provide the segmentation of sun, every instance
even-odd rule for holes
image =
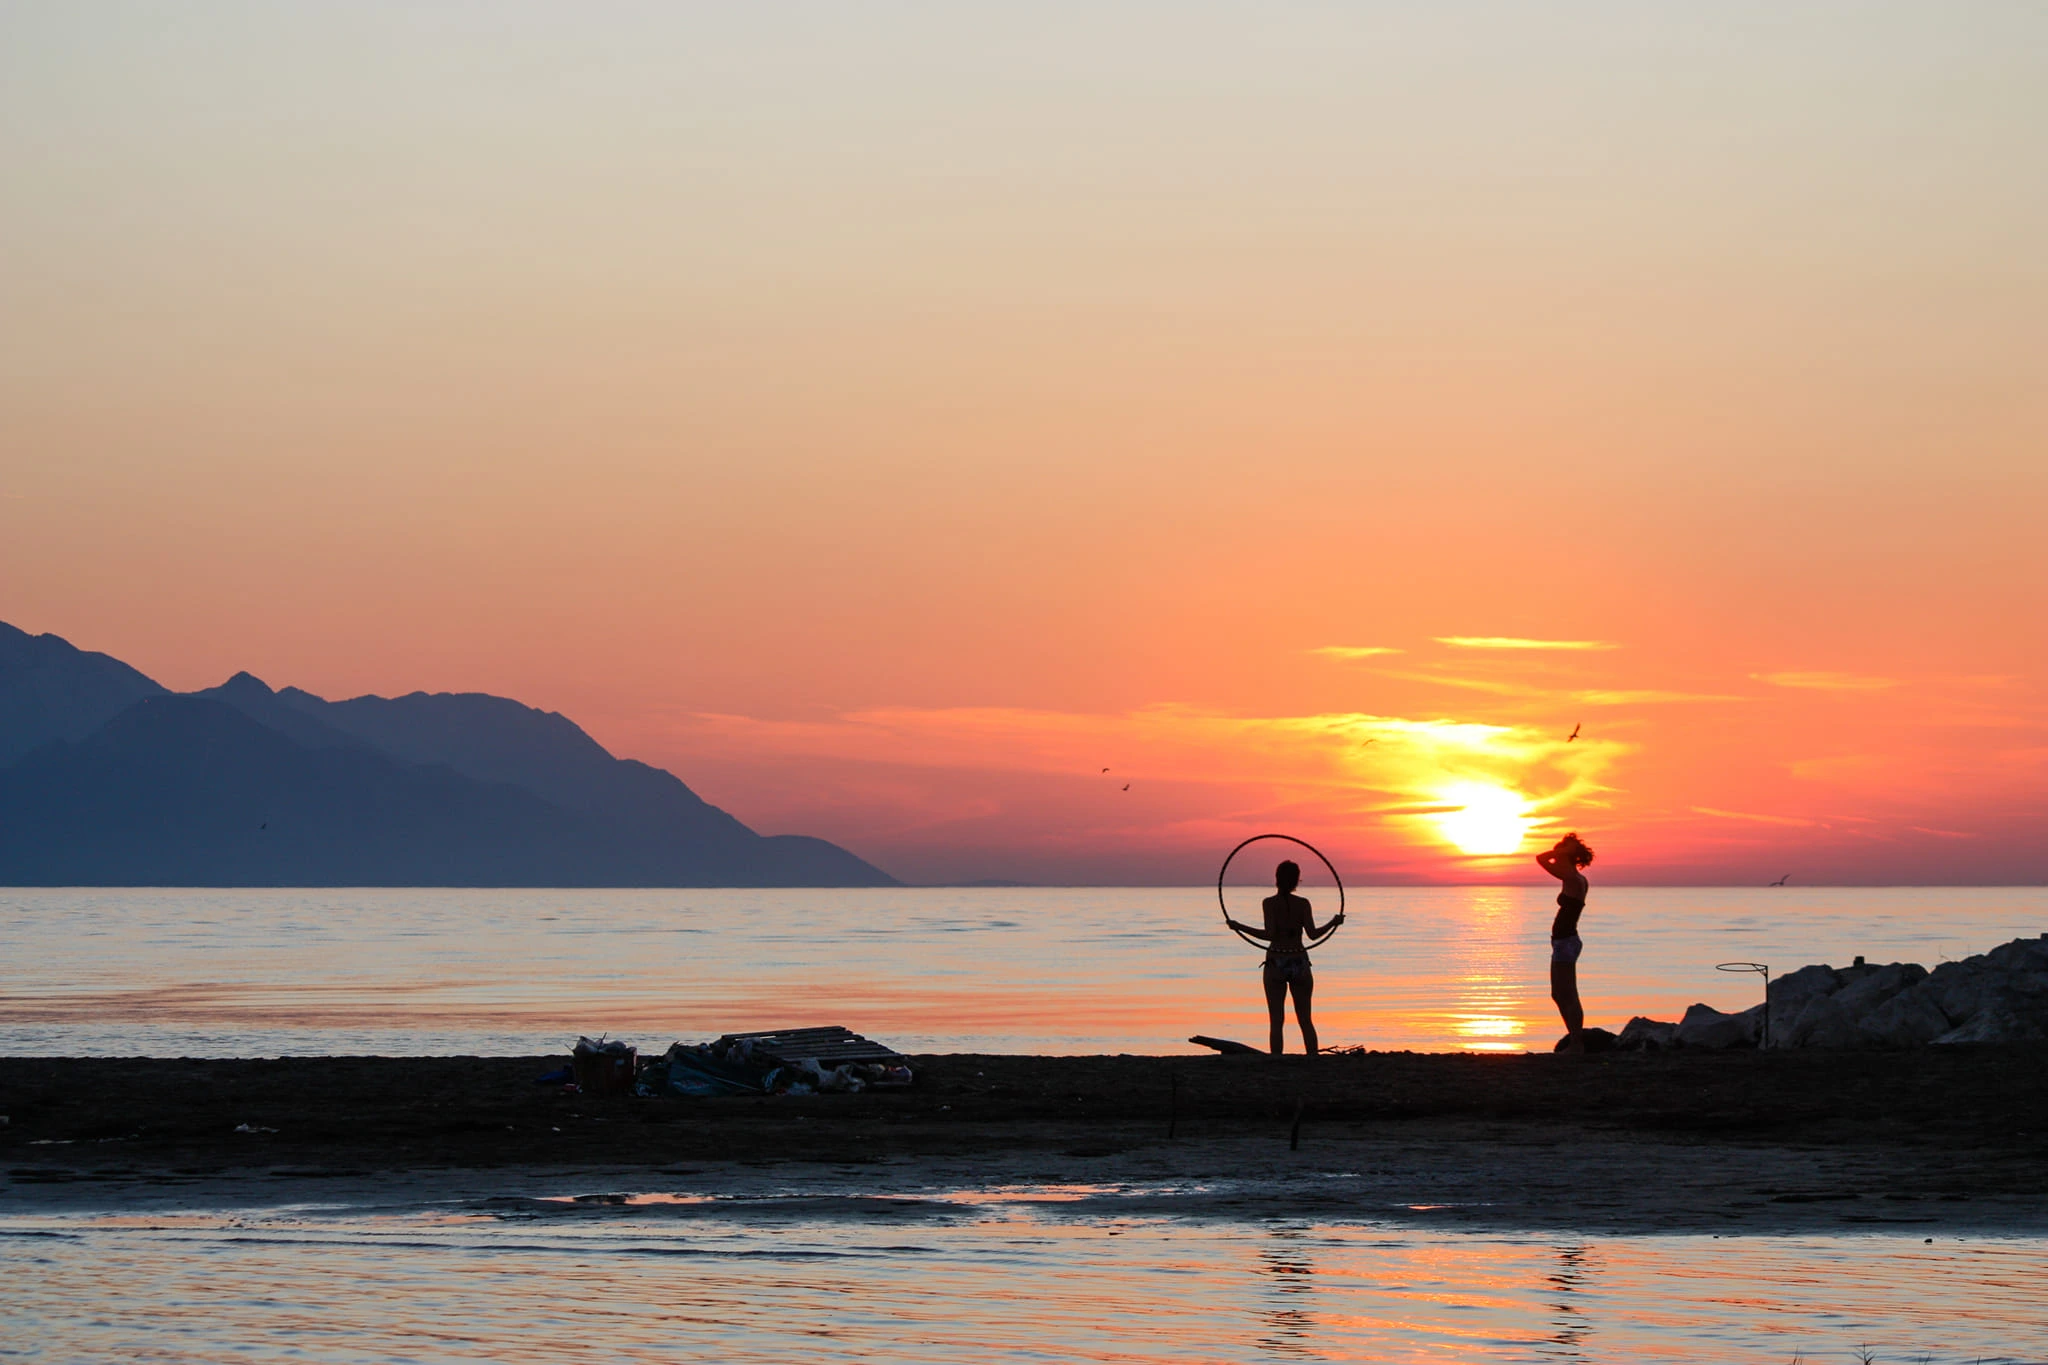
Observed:
[[[1443,804],[1458,807],[1434,815],[1442,836],[1464,854],[1478,856],[1512,854],[1522,847],[1530,823],[1528,799],[1505,787],[1476,783],[1462,783],[1444,789],[1438,794]]]

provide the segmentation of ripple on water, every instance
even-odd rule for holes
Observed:
[[[1364,1359],[1382,1362],[1567,1360],[1704,1362],[1844,1359],[1865,1343],[1883,1360],[2022,1360],[2048,1343],[2048,1311],[2037,1288],[2048,1273],[2048,1239],[1582,1237],[1451,1234],[1292,1219],[1240,1221],[1165,1215],[1176,1187],[1072,1185],[933,1190],[907,1195],[720,1197],[686,1192],[495,1200],[368,1213],[323,1205],[234,1214],[26,1216],[0,1220],[0,1274],[9,1286],[10,1337],[0,1354],[63,1361],[560,1361],[564,1359],[774,1361],[813,1357],[929,1362]]]

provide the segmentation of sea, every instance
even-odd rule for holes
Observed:
[[[303,1055],[518,1055],[562,1052],[579,1036],[624,1038],[645,1050],[751,1029],[838,1023],[910,1053],[1161,1054],[1193,1051],[1190,1034],[1264,1041],[1261,952],[1226,929],[1216,887],[782,890],[0,890],[0,1055],[265,1057]],[[1675,1020],[1695,1001],[1734,1011],[1762,1001],[1763,976],[1736,963],[1782,973],[1810,963],[1914,961],[1929,966],[2048,930],[2048,888],[1639,888],[1595,886],[1581,925],[1580,987],[1589,1022],[1618,1030],[1633,1014]],[[1547,986],[1553,887],[1352,888],[1344,893],[1345,922],[1315,954],[1314,1012],[1324,1044],[1418,1050],[1547,1051],[1562,1031]],[[1258,924],[1263,887],[1226,887],[1230,916]],[[1306,884],[1319,920],[1338,908],[1333,889]]]
[[[45,1361],[1289,1361],[2048,1362],[2048,1237],[1910,1228],[1839,1235],[1591,1235],[1573,1228],[1438,1230],[1320,1197],[1281,1217],[1270,1198],[1234,1202],[1213,1183],[1019,1185],[937,1176],[915,1186],[852,1170],[734,1191],[682,1172],[652,1172],[635,1182],[436,1197],[394,1189],[290,1205],[109,1193],[38,1202],[29,1186],[0,1195],[0,1358]],[[743,1029],[839,1023],[908,1052],[1191,1053],[1190,1034],[1263,1039],[1258,952],[1225,929],[1215,887],[818,890],[0,890],[0,1054],[54,1056],[561,1055],[578,1035],[619,1037],[648,1050]],[[1815,962],[1954,960],[2048,928],[2048,888],[1631,888],[1594,886],[1579,973],[1590,1022],[1616,1028],[1634,1014],[1675,1020],[1695,1000],[1733,1011],[1761,1000],[1763,978]],[[1315,1007],[1324,1044],[1441,1051],[1547,1050],[1560,1030],[1546,992],[1551,894],[1542,887],[1348,889],[1345,923],[1317,954]],[[1230,914],[1256,922],[1260,887],[1226,889]],[[1337,908],[1334,887],[1307,887],[1320,918]]]

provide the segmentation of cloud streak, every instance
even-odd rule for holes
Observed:
[[[1573,699],[1588,705],[1603,706],[1615,706],[1655,704],[1738,702],[1746,699],[1734,695],[1692,693],[1654,689],[1590,689],[1571,693]]]
[[[1620,648],[1618,643],[1595,640],[1550,640],[1519,637],[1481,637],[1454,636],[1450,637],[1433,637],[1437,643],[1463,649],[1506,651],[1608,651]]]
[[[1788,689],[1839,692],[1868,692],[1883,691],[1899,686],[1899,679],[1824,671],[1752,673],[1752,679],[1774,686]]]
[[[1351,660],[1405,653],[1401,648],[1380,646],[1355,646],[1330,645],[1310,649],[1307,653],[1342,660]]]
[[[1705,806],[1691,806],[1691,810],[1696,813],[1716,818],[1747,822],[1786,826],[1811,827],[1816,823],[1809,819],[1734,811]]]
[[[1399,671],[1383,669],[1376,671],[1378,676],[1398,680],[1479,692],[1501,696],[1530,698],[1546,696],[1545,692],[1541,689],[1524,684],[1508,682],[1495,679],[1469,678],[1436,673]]]

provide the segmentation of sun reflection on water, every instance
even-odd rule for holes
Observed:
[[[1521,1050],[1531,1024],[1529,1004],[1517,969],[1527,950],[1519,940],[1520,921],[1516,899],[1496,888],[1474,888],[1467,894],[1454,942],[1452,970],[1457,998],[1442,1020],[1462,1051],[1508,1052]]]

